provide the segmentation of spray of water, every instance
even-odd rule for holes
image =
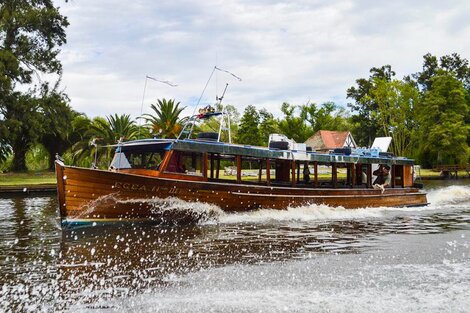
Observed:
[[[424,207],[414,208],[393,208],[387,207],[348,209],[341,207],[331,207],[324,205],[310,205],[292,208],[285,210],[269,210],[265,209],[249,212],[230,214],[224,214],[220,215],[218,221],[221,223],[233,224],[242,223],[263,223],[270,222],[297,221],[301,222],[331,220],[355,220],[376,218],[380,218],[392,212],[435,210],[449,205],[462,204],[470,201],[470,186],[450,186],[430,191],[427,197],[430,205]]]
[[[448,204],[456,204],[465,203],[470,201],[470,186],[448,186],[448,187],[436,189],[437,190],[432,190],[428,193],[427,197],[429,201],[433,207],[437,207]]]

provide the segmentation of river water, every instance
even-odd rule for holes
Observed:
[[[60,311],[85,312],[470,312],[470,180],[449,182],[430,182],[427,186],[429,206],[420,209],[384,208],[349,210],[319,206],[301,207],[284,211],[264,210],[241,214],[226,214],[211,205],[183,203],[175,200],[167,205],[171,210],[184,210],[194,215],[198,221],[191,225],[128,225],[94,226],[85,228],[61,229],[55,195],[6,197],[0,199],[0,311],[5,312],[45,312]]]

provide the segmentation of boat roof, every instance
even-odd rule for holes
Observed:
[[[247,157],[292,160],[325,163],[348,163],[402,165],[414,165],[414,160],[403,157],[377,157],[355,154],[350,155],[330,153],[330,154],[306,151],[288,150],[280,150],[264,147],[226,143],[222,142],[187,139],[182,140],[170,139],[145,139],[126,142],[116,145],[118,152],[125,152],[129,151],[138,152],[154,152],[164,150],[173,150],[193,152],[210,153],[233,155],[239,155]]]

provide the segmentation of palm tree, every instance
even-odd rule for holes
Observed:
[[[101,146],[112,145],[123,139],[130,140],[136,139],[138,135],[138,128],[135,121],[131,120],[130,115],[121,115],[116,114],[105,117],[107,118],[97,117],[91,121],[86,118],[82,119],[76,119],[72,125],[77,133],[82,133],[80,140],[75,143],[72,149],[74,162],[87,158],[93,158],[97,145]],[[104,164],[109,161],[111,154],[111,149],[107,148],[105,154],[101,153],[98,163]],[[84,133],[80,131],[85,130]]]
[[[178,117],[185,108],[186,107],[179,107],[180,102],[175,103],[174,99],[167,100],[162,98],[162,100],[158,99],[156,104],[151,104],[151,108],[155,113],[155,115],[149,114],[144,114],[141,118],[145,119],[149,126],[151,127],[154,134],[160,134],[160,138],[176,138],[181,131],[182,127],[182,120]]]
[[[109,145],[117,143],[120,140],[132,140],[137,138],[138,132],[138,128],[135,123],[135,121],[131,120],[130,115],[121,115],[115,114],[106,117],[106,120],[102,118],[96,118],[93,122],[90,128],[91,130],[97,138],[100,138],[100,143],[103,144]]]

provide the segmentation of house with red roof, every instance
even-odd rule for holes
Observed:
[[[348,147],[352,148],[356,148],[357,146],[354,139],[349,131],[334,131],[320,130],[304,142],[309,147],[311,147],[313,151],[323,152],[328,153],[328,152],[337,148],[346,148]]]

